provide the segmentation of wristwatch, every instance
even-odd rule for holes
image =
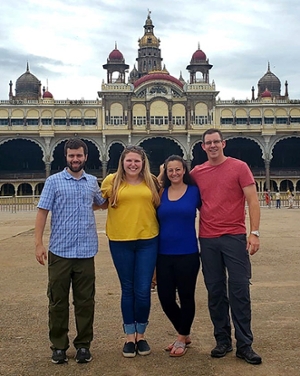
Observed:
[[[250,232],[252,234],[258,237],[260,236],[260,234],[258,230],[254,230]]]

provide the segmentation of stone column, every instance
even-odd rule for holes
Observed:
[[[265,178],[266,188],[267,190],[270,189],[270,161],[268,160],[266,160],[264,161],[265,165]]]
[[[188,167],[188,171],[192,170],[191,169],[191,161],[189,156],[186,161],[187,167]]]
[[[106,177],[107,171],[107,161],[102,161],[102,178],[104,179]]]
[[[45,170],[46,172],[45,173],[47,179],[50,175],[51,169],[51,162],[45,162]]]

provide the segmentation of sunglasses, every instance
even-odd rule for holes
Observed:
[[[133,145],[129,145],[127,146],[126,146],[124,150],[129,151],[135,151],[144,152],[144,149],[142,147]]]

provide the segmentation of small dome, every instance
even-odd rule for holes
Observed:
[[[272,94],[267,88],[261,95],[262,98],[271,98],[272,96]]]
[[[139,76],[138,69],[137,71],[135,64],[134,67],[130,73],[130,77],[131,77],[135,78]]]
[[[192,56],[191,63],[194,62],[194,63],[198,61],[206,61],[206,54],[200,49],[196,50]]]
[[[53,96],[51,92],[47,91],[46,90],[43,94],[43,98],[46,99],[53,99]]]
[[[110,61],[114,60],[112,61],[120,61],[120,62],[124,61],[124,58],[122,53],[116,48],[109,54],[108,60]]]

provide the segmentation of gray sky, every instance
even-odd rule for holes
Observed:
[[[150,8],[154,29],[154,33],[161,41],[161,50],[163,61],[170,74],[178,78],[181,70],[185,80],[190,79],[186,68],[199,43],[213,67],[210,72],[210,82],[214,80],[221,99],[242,99],[251,98],[251,87],[254,86],[257,94],[257,82],[266,73],[269,60],[272,72],[281,80],[281,93],[284,94],[284,82],[288,80],[290,99],[300,99],[300,0],[294,0],[152,0],[148,2],[141,0],[60,0],[11,0],[1,2],[0,25],[0,100],[8,100],[9,84],[10,79],[15,84],[16,79],[25,72],[27,61],[33,74],[51,91],[55,99],[96,99],[103,79],[106,80],[106,72],[103,68],[109,54],[114,49],[115,43],[132,70],[137,55],[138,39],[144,35],[144,25]]]

